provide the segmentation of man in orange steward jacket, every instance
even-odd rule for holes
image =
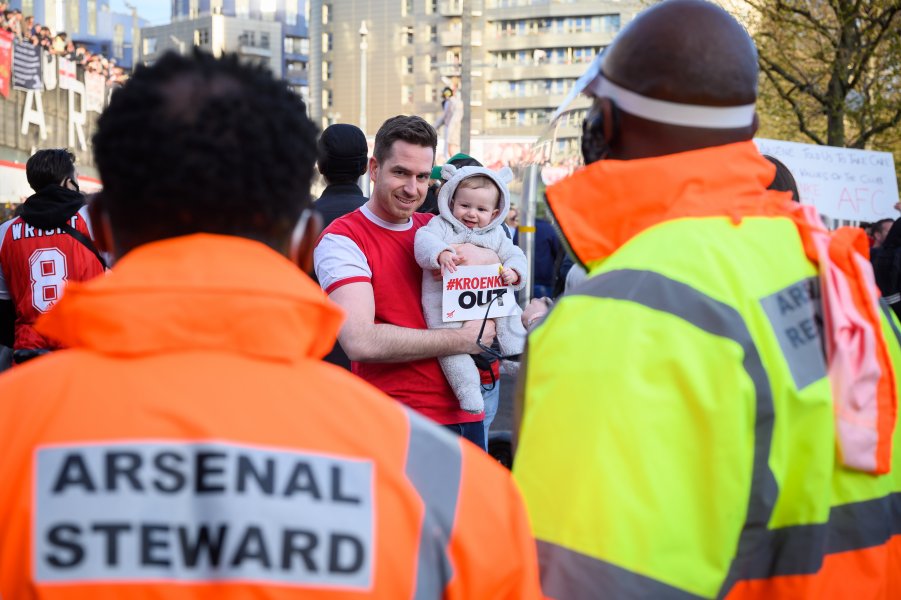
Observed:
[[[192,58],[169,54],[137,74],[115,94],[93,140],[96,160],[105,188],[91,207],[98,244],[119,259],[109,276],[70,287],[62,301],[36,327],[70,348],[26,364],[0,379],[0,597],[8,599],[257,598],[540,599],[534,546],[519,496],[508,475],[477,448],[433,425],[347,372],[320,361],[334,342],[343,315],[297,267],[309,270],[319,222],[310,216],[309,190],[317,134],[301,100],[264,70],[198,53]]]

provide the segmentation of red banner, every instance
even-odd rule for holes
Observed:
[[[12,58],[12,48],[14,36],[12,32],[0,31],[0,93],[4,98],[8,98],[10,89],[11,70]]]

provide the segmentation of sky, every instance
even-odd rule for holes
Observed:
[[[171,18],[171,2],[168,0],[130,0],[130,4],[134,5],[138,10],[138,15],[142,18],[147,19],[151,25],[157,25],[170,22]],[[130,10],[125,5],[127,0],[111,0],[110,5],[112,11],[121,13],[130,14]]]

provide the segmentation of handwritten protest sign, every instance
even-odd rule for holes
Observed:
[[[484,319],[487,305],[493,301],[489,314],[489,318],[517,315],[521,312],[515,300],[512,286],[505,286],[500,277],[500,264],[482,266],[458,266],[456,273],[445,273],[443,289],[443,322],[478,320]]]
[[[773,156],[783,162],[792,173],[798,185],[801,203],[814,205],[819,213],[835,219],[844,219],[856,221],[876,221],[883,218],[896,218],[898,213],[892,206],[898,202],[898,187],[892,154],[888,153],[763,139],[754,139],[761,153]]]

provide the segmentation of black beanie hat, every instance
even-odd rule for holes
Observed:
[[[332,182],[351,181],[355,180],[365,173],[367,166],[368,144],[364,133],[358,127],[348,124],[333,124],[323,131],[318,142],[318,167],[320,172]]]

